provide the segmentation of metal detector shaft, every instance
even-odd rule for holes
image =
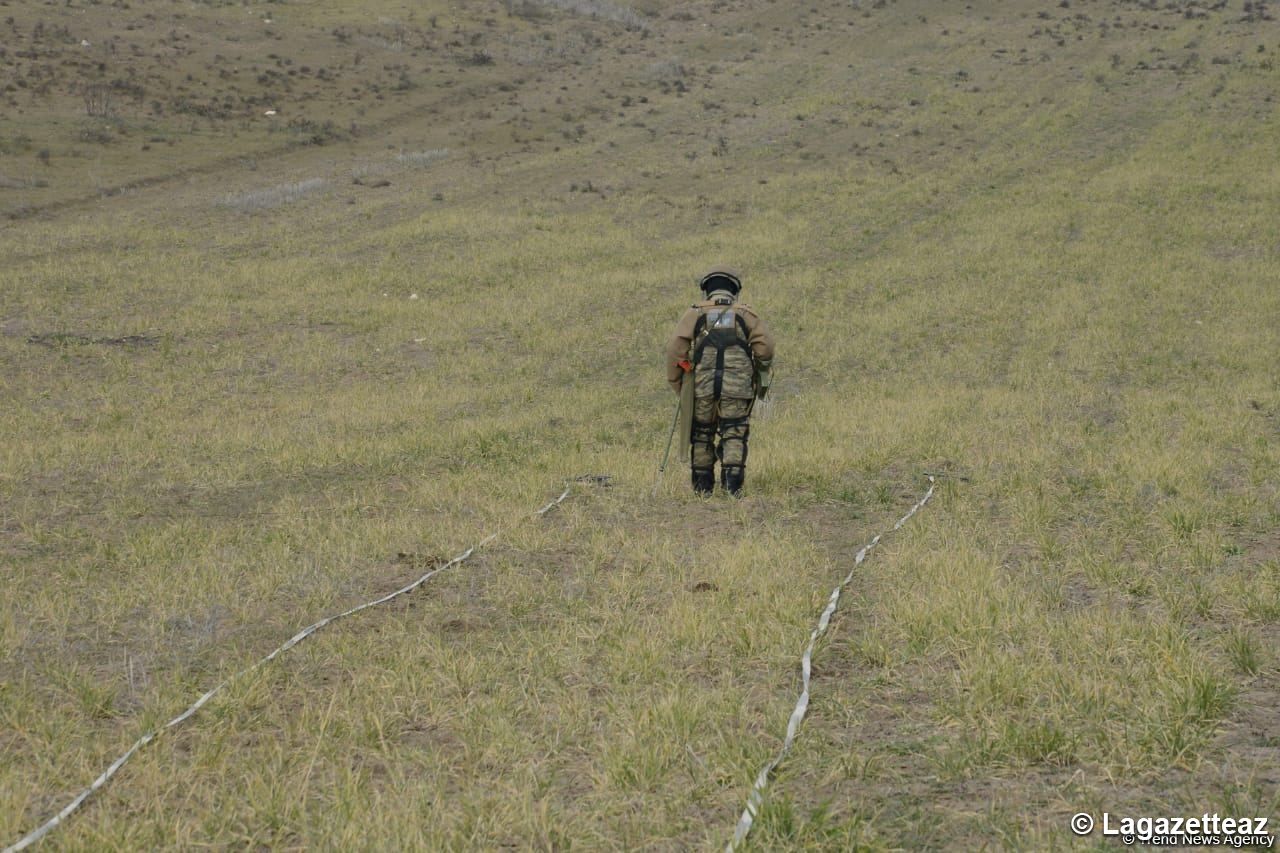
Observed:
[[[679,422],[682,399],[678,396],[675,410],[664,453],[658,471],[653,489],[653,494],[656,495],[669,458],[672,442]]]

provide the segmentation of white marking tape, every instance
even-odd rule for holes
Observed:
[[[733,853],[747,837],[763,803],[764,791],[773,772],[789,752],[809,705],[812,655],[817,641],[825,632],[836,609],[840,595],[870,551],[877,545],[885,533],[877,535],[856,554],[851,570],[832,592],[826,607],[820,616],[818,623],[812,632],[801,662],[802,674],[802,690],[789,720],[783,744],[776,756],[762,768],[756,779],[732,838],[726,848],[727,853]],[[923,497],[901,518],[897,521],[889,532],[897,531],[930,500],[935,490],[935,475],[927,475],[930,485]]]
[[[159,728],[147,733],[140,738],[85,789],[58,813],[41,826],[10,846],[3,849],[3,853],[16,853],[38,842],[75,812],[90,796],[105,785],[134,754],[165,731],[181,724],[192,716],[211,699],[233,682],[254,671],[300,643],[327,625],[370,608],[381,605],[418,588],[432,577],[467,560],[478,549],[498,538],[502,530],[491,534],[446,563],[433,569],[411,583],[391,593],[321,620],[304,628],[265,657],[229,677],[202,695],[183,712]],[[528,517],[543,516],[564,501],[573,489],[569,484],[558,497]],[[609,478],[601,476],[577,477],[581,481],[605,484]]]

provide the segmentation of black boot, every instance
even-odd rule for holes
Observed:
[[[706,469],[694,468],[692,471],[692,485],[693,489],[698,495],[707,496],[712,494],[714,487],[714,469]]]
[[[735,497],[741,497],[743,487],[745,478],[745,468],[741,466],[723,466],[721,472],[721,485],[723,490]]]

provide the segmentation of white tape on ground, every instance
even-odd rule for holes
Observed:
[[[802,690],[788,722],[783,744],[776,756],[759,772],[737,825],[732,839],[726,847],[727,853],[733,853],[747,837],[763,803],[765,789],[771,774],[784,759],[792,745],[809,705],[812,657],[817,640],[824,634],[837,607],[840,595],[868,554],[886,534],[881,532],[856,553],[852,569],[832,592],[826,607],[820,616],[801,661],[802,677]],[[928,474],[929,486],[923,497],[887,532],[897,531],[925,505],[933,495],[935,487],[935,476]]]
[[[16,853],[38,842],[75,812],[90,796],[105,785],[134,754],[164,732],[185,722],[210,700],[233,682],[265,665],[331,623],[383,604],[417,589],[434,576],[461,563],[471,557],[473,553],[496,539],[504,530],[493,533],[444,564],[429,571],[411,583],[389,594],[325,618],[300,630],[288,640],[265,657],[229,677],[202,695],[184,711],[159,728],[144,734],[85,789],[48,821],[18,841],[4,849],[3,853]],[[569,484],[558,497],[527,517],[531,518],[544,515],[562,503],[573,489]],[[578,477],[578,481],[607,483],[607,476]]]

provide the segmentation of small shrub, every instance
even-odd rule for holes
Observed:
[[[112,90],[110,86],[102,84],[92,84],[85,87],[82,93],[86,115],[96,118],[104,118],[109,117],[113,114]]]
[[[30,150],[32,146],[32,139],[24,133],[15,134],[10,140],[0,139],[0,154],[20,154]]]
[[[345,139],[347,135],[331,120],[319,122],[308,119],[300,118],[289,121],[288,127],[295,143],[303,145],[323,145],[329,142]]]

